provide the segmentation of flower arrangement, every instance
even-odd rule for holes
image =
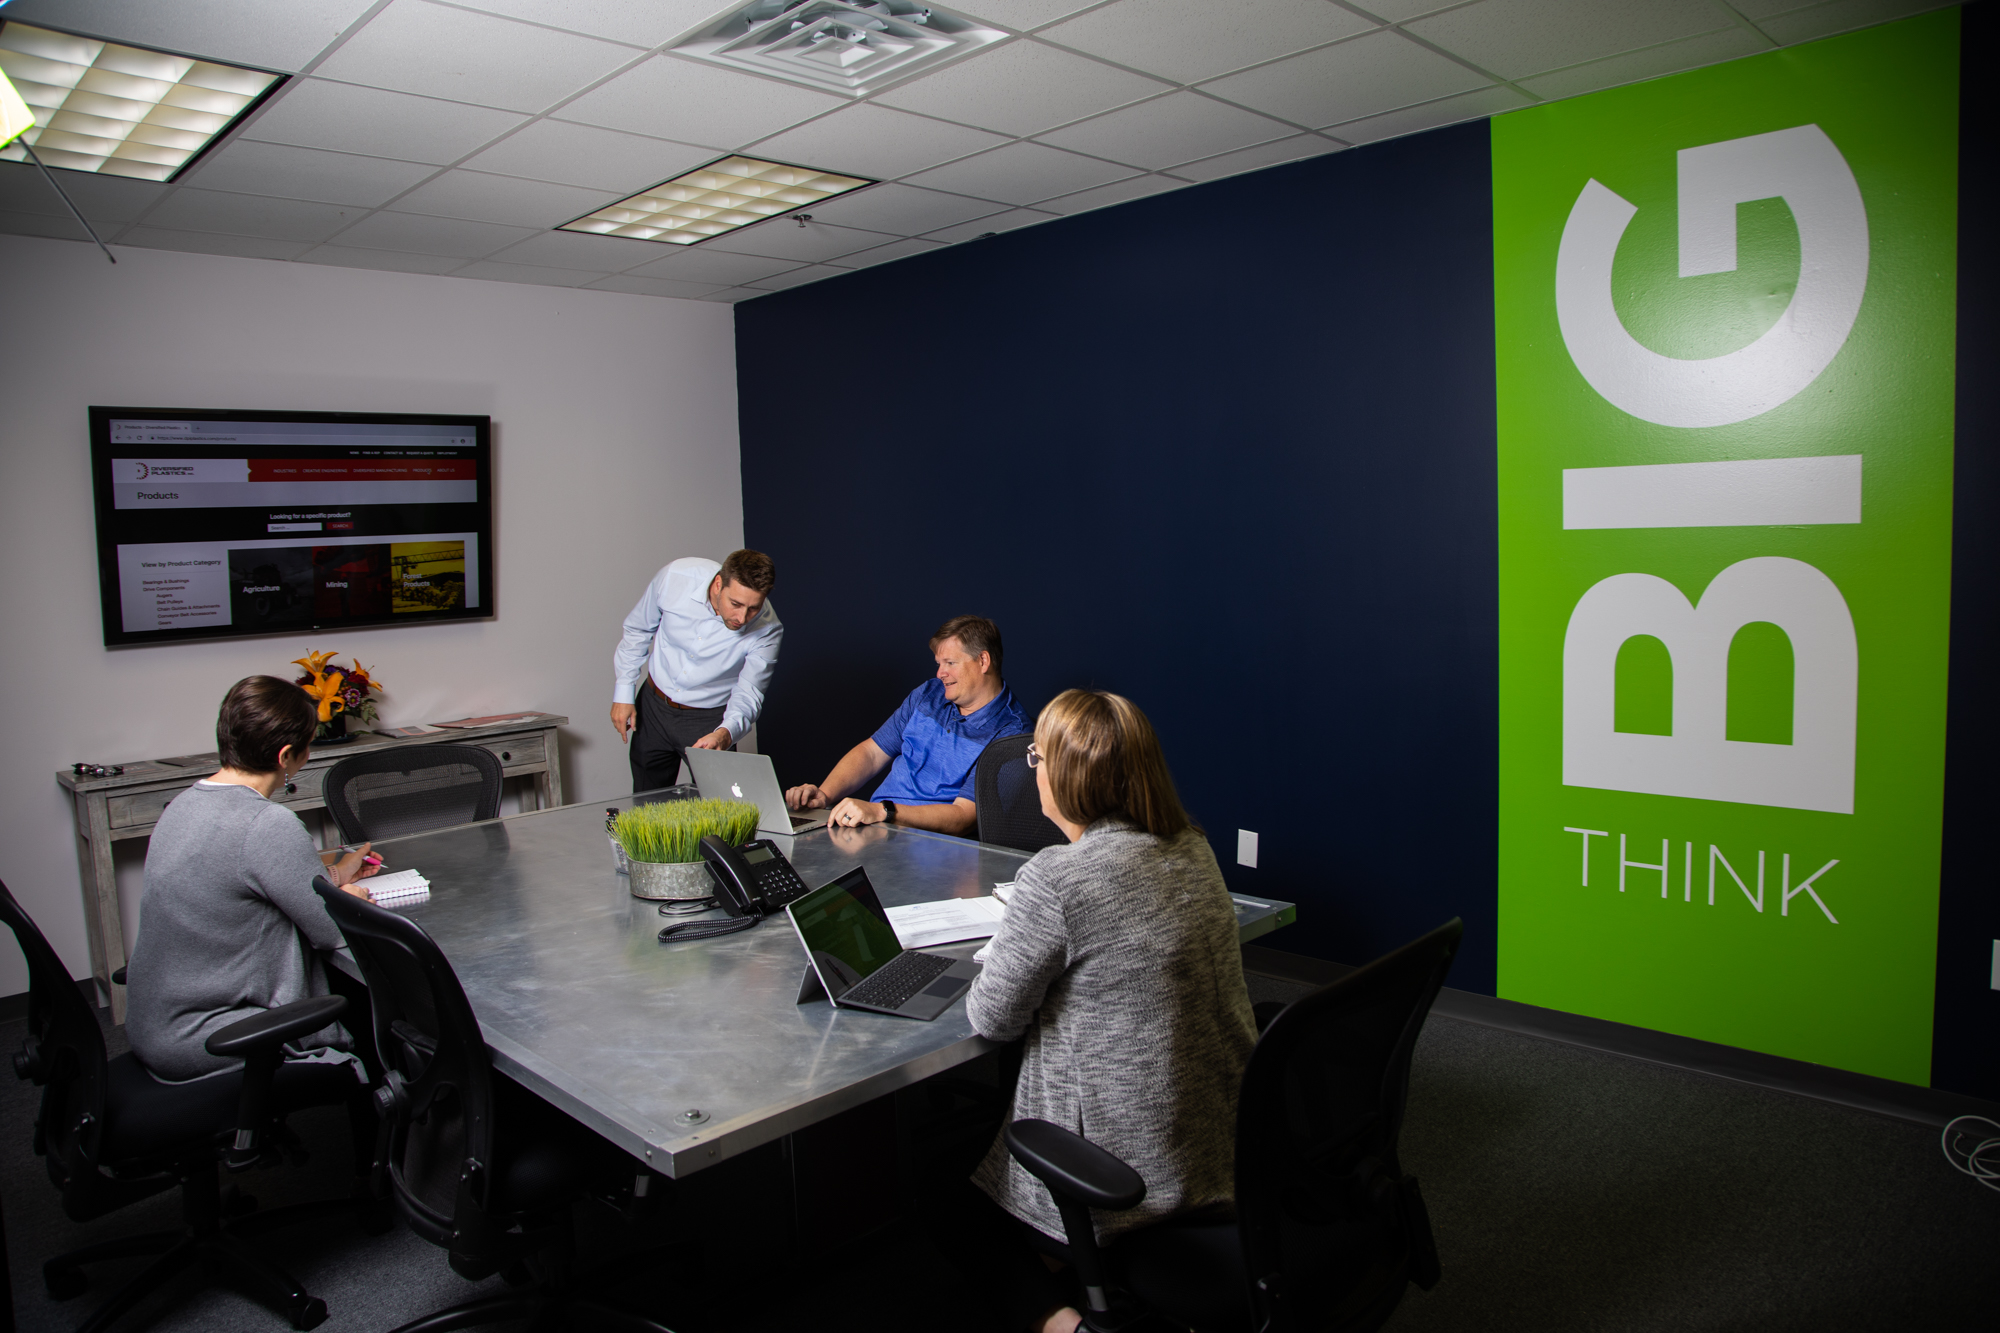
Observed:
[[[684,863],[701,861],[700,844],[703,835],[718,835],[732,845],[740,845],[755,834],[760,814],[758,806],[748,802],[708,799],[690,799],[657,802],[628,809],[617,816],[611,829],[631,861],[650,863]]]
[[[317,702],[319,719],[324,730],[338,715],[353,716],[365,726],[372,726],[378,715],[374,696],[385,688],[355,658],[350,669],[331,664],[335,652],[311,652],[294,662],[307,672],[295,681]]]

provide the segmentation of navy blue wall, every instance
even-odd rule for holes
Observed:
[[[1002,625],[1008,679],[1030,711],[1071,685],[1113,689],[1133,697],[1157,723],[1184,798],[1209,835],[1234,889],[1298,900],[1301,920],[1269,944],[1340,961],[1361,962],[1457,914],[1471,927],[1451,984],[1491,993],[1494,983],[1496,744],[1495,456],[1489,138],[1479,123],[1306,161],[956,247],[739,305],[737,328],[746,542],[777,558],[786,642],[760,736],[787,784],[817,779],[932,670],[925,640],[948,615],[974,611]],[[1260,869],[1233,866],[1236,828],[1261,833]]]

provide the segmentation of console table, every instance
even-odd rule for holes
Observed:
[[[60,770],[56,780],[72,797],[91,970],[115,1023],[124,1022],[125,994],[110,978],[129,961],[112,859],[112,842],[149,836],[166,804],[197,781],[219,771],[216,754],[181,756],[177,762],[149,760],[124,763],[120,776],[87,777]],[[488,749],[500,759],[505,778],[532,777],[539,810],[564,804],[557,733],[568,717],[536,713],[484,726],[444,729],[413,738],[362,732],[356,739],[314,751],[306,767],[272,799],[296,812],[325,809],[320,788],[327,770],[345,757],[404,746],[431,744],[472,744]]]

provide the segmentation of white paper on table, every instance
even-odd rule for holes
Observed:
[[[922,948],[960,941],[988,938],[995,933],[1004,915],[1004,908],[991,896],[971,898],[958,898],[886,908],[889,921],[904,948]]]
[[[379,873],[360,882],[367,888],[370,901],[378,904],[388,901],[396,901],[428,892],[430,882],[413,868],[396,871]]]

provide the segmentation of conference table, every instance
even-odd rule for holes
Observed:
[[[669,1178],[684,1177],[981,1056],[996,1046],[971,1030],[962,1001],[931,1022],[836,1008],[823,998],[799,1003],[806,955],[783,914],[739,934],[663,945],[658,903],[633,897],[606,835],[606,809],[692,793],[672,789],[600,804],[567,806],[376,843],[390,869],[415,869],[430,881],[430,897],[395,909],[422,925],[452,963],[479,1022],[496,1067]],[[875,825],[773,838],[808,885],[820,885],[861,864],[886,907],[992,893],[994,883],[1011,881],[1028,856],[1018,851],[900,827]],[[1237,896],[1238,931],[1246,942],[1294,920],[1292,903]],[[983,940],[936,950],[968,957]]]

